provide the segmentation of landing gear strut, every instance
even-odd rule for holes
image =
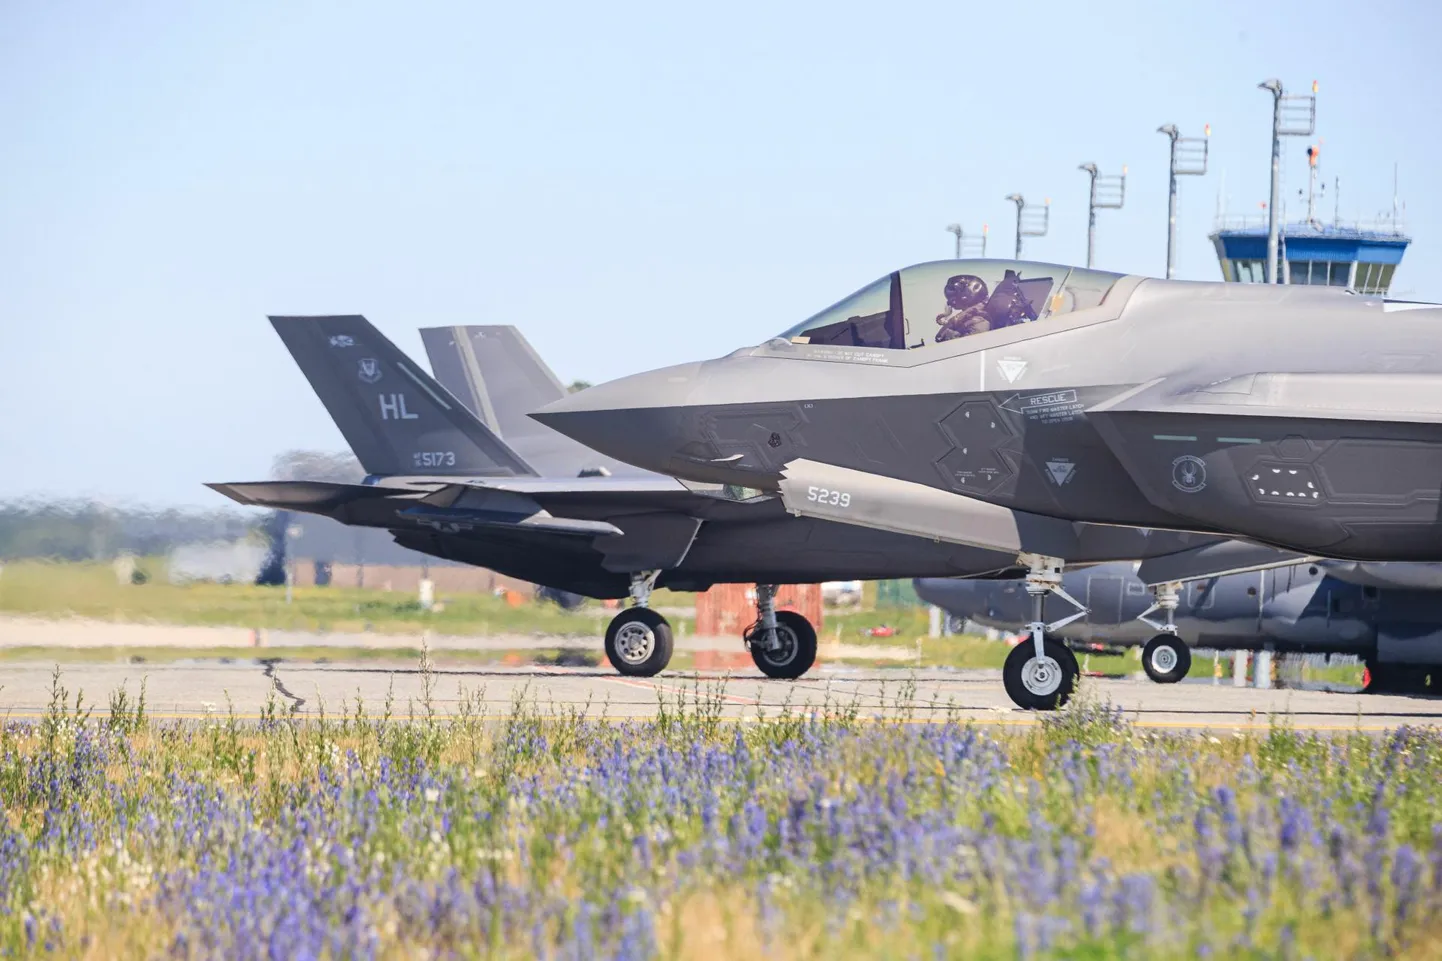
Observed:
[[[621,674],[633,676],[653,676],[667,667],[673,652],[673,637],[669,623],[662,615],[650,609],[648,605],[659,571],[632,573],[630,591],[633,606],[618,613],[609,623],[605,637],[605,652],[610,663]]]
[[[1155,602],[1137,618],[1145,624],[1160,632],[1147,642],[1142,653],[1142,664],[1147,675],[1156,683],[1176,683],[1186,676],[1191,667],[1191,655],[1188,645],[1179,637],[1175,622],[1175,612],[1179,603],[1180,583],[1171,582],[1152,586]],[[1166,619],[1160,624],[1147,616],[1160,609]]]
[[[814,664],[817,648],[817,636],[814,628],[804,616],[791,611],[775,611],[776,586],[757,584],[756,588],[758,619],[743,635],[743,640],[757,667],[770,678],[793,679],[800,677]]]
[[[1025,588],[1032,603],[1032,620],[1027,626],[1029,637],[1016,646],[1007,657],[1003,670],[1004,687],[1014,703],[1025,709],[1050,710],[1058,708],[1069,700],[1081,672],[1071,649],[1046,635],[1086,615],[1089,610],[1061,589],[1063,561],[1058,558],[1023,553],[1019,559],[1029,567]],[[1047,594],[1055,594],[1076,608],[1076,612],[1049,624],[1044,621],[1044,607]]]

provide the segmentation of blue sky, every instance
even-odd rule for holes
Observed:
[[[265,478],[272,456],[287,448],[342,449],[343,441],[264,318],[267,313],[364,313],[411,354],[423,358],[417,326],[515,322],[565,379],[600,380],[753,344],[897,266],[951,255],[947,223],[991,224],[989,253],[1010,256],[1014,216],[1007,193],[1053,199],[1050,235],[1027,241],[1027,257],[1075,264],[1085,259],[1086,179],[1078,163],[1130,169],[1125,210],[1100,213],[1097,266],[1160,276],[1165,265],[1167,121],[1192,134],[1212,123],[1212,173],[1182,180],[1178,276],[1218,279],[1209,233],[1224,178],[1231,213],[1254,213],[1268,191],[1270,97],[1255,84],[1274,75],[1299,92],[1317,78],[1324,178],[1341,177],[1343,217],[1372,216],[1391,205],[1394,162],[1415,245],[1400,268],[1393,292],[1441,298],[1436,106],[1442,99],[1436,44],[1442,13],[1422,2],[988,4],[619,4],[18,2],[0,10],[0,323],[6,363],[0,386],[0,498],[39,494],[158,504],[223,505],[200,482]],[[1286,188],[1305,186],[1304,141],[1286,141]]]

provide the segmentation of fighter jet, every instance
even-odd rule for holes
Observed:
[[[776,492],[792,513],[1011,553],[1028,570],[1033,645],[1018,645],[1003,672],[1009,695],[1024,707],[1059,707],[1076,678],[1075,660],[1059,642],[1047,643],[1043,601],[1061,590],[1063,568],[1084,553],[1078,523],[1240,538],[1266,549],[1360,561],[1442,561],[1442,353],[1442,307],[1398,304],[1337,289],[1168,281],[1042,263],[951,260],[897,270],[762,343],[712,360],[626,377],[551,404],[536,413],[537,419],[616,459],[685,479],[735,484]]]
[[[1057,634],[1072,646],[1140,647],[1143,670],[1156,683],[1174,683],[1186,677],[1192,663],[1190,645],[1216,650],[1269,650],[1292,653],[1356,655],[1367,664],[1368,693],[1437,693],[1442,687],[1442,645],[1414,636],[1418,626],[1442,624],[1442,566],[1417,564],[1361,565],[1348,561],[1320,560],[1193,581],[1181,592],[1175,614],[1176,634],[1162,633],[1149,608],[1149,590],[1134,563],[1112,563],[1064,572],[1063,589],[1086,602],[1088,615],[1062,628]],[[1019,631],[1031,616],[1022,579],[988,580],[925,578],[914,581],[921,599],[983,626]]]
[[[426,334],[437,369],[472,385],[448,392],[360,316],[270,318],[367,473],[362,485],[280,480],[208,485],[240,503],[320,514],[348,524],[389,529],[401,545],[438,557],[471,563],[556,589],[596,597],[631,597],[635,606],[619,612],[607,627],[605,647],[610,662],[623,674],[652,675],[665,668],[673,651],[670,625],[648,602],[654,586],[701,591],[716,583],[757,582],[758,615],[742,639],[762,673],[781,678],[799,677],[815,662],[816,631],[801,614],[775,608],[775,585],[839,579],[991,574],[1011,571],[1011,555],[788,514],[776,496],[717,484],[690,484],[618,465],[545,428],[518,429],[514,448],[470,410],[506,424],[508,405],[497,401],[514,389],[493,372],[508,366],[528,390],[555,395],[560,386],[515,331],[448,329]],[[1210,538],[1174,538],[1172,550],[1208,545]],[[528,460],[532,456],[564,474],[545,476]],[[482,370],[495,381],[480,387]]]

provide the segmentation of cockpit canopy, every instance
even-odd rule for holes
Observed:
[[[781,338],[800,344],[896,349],[914,349],[992,330],[1035,321],[1098,305],[1122,274],[1032,262],[978,259],[938,261],[907,267],[869,285],[781,334]]]

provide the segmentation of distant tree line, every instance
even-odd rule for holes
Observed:
[[[291,516],[286,512],[271,511],[263,513],[223,507],[212,510],[175,508],[117,507],[90,500],[47,501],[33,498],[0,503],[0,560],[40,558],[71,561],[112,559],[124,551],[138,555],[163,555],[184,544],[237,540],[253,535],[263,537],[272,546],[273,562],[284,562],[282,533]],[[273,460],[271,479],[358,483],[366,476],[352,454],[296,450],[282,453]]]
[[[91,501],[24,501],[0,503],[0,559],[44,558],[59,560],[109,560],[123,552],[145,555],[164,554],[182,544],[219,540],[233,541],[248,536],[260,519],[234,510],[155,509],[114,507]]]

